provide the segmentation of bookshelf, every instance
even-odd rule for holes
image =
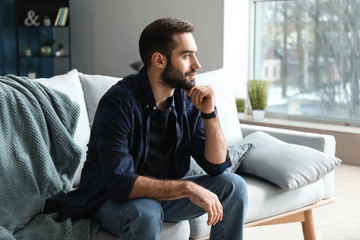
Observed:
[[[29,72],[35,72],[37,78],[42,77],[50,77],[54,75],[65,73],[71,69],[71,58],[70,13],[69,0],[37,0],[33,1],[25,0],[15,0],[15,21],[16,55],[17,75],[27,76]],[[48,47],[42,46],[52,42],[56,41]],[[63,47],[62,50],[57,51],[60,43]],[[32,53],[25,52],[25,48],[29,48]]]

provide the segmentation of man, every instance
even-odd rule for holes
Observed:
[[[231,240],[242,239],[242,232],[247,203],[247,191],[245,182],[240,176],[223,172],[231,165],[227,152],[225,140],[221,131],[215,105],[214,90],[209,86],[195,84],[196,75],[200,65],[196,57],[197,47],[192,34],[194,28],[190,23],[171,18],[161,18],[144,28],[139,41],[140,54],[145,67],[137,74],[124,79],[111,88],[100,101],[92,128],[87,157],[83,170],[79,188],[67,194],[60,193],[47,201],[45,211],[60,211],[66,216],[75,218],[84,217],[94,217],[102,227],[123,239],[160,239],[163,221],[174,222],[195,218],[205,213],[209,214],[207,224],[212,226],[210,239],[227,239]],[[189,168],[191,155],[208,174],[188,177],[184,177]]]

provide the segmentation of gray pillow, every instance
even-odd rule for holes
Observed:
[[[248,144],[236,144],[232,146],[228,147],[230,161],[231,161],[232,165],[228,168],[225,170],[228,172],[234,173],[238,168],[241,164],[248,153],[253,149],[254,145],[250,143],[246,143]],[[190,162],[190,168],[186,175],[187,176],[197,175],[202,174],[206,174],[206,172],[197,164],[195,160],[191,157]]]
[[[290,144],[282,141],[263,132],[256,132],[247,136],[241,141],[243,144],[248,143],[253,143],[256,147],[245,157],[243,162],[237,172],[240,173],[244,173],[257,176],[273,183],[284,189],[292,190],[306,185],[315,182],[330,172],[341,163],[341,160],[335,157],[329,156],[319,151],[312,148],[294,144]]]

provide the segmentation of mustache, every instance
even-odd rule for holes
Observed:
[[[195,68],[194,70],[189,71],[185,73],[185,76],[187,76],[193,73],[197,73],[198,72]]]

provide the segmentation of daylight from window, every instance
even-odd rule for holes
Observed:
[[[254,64],[252,78],[270,81],[270,88],[268,100],[267,112],[295,116],[314,118],[330,119],[343,122],[360,122],[360,38],[360,5],[358,0],[305,0],[301,1],[277,1],[255,2],[255,9],[254,49],[253,54]]]

